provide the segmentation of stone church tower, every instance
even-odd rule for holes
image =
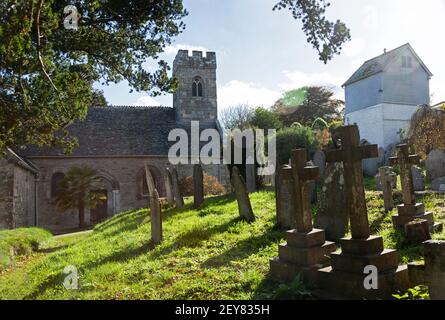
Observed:
[[[193,51],[191,56],[188,55],[188,50],[179,50],[179,51],[173,63],[173,76],[177,78],[179,83],[177,90],[173,98],[173,106],[176,111],[176,117],[178,122],[189,122],[192,120],[198,120],[203,123],[214,123],[217,119],[217,101],[216,70],[217,66],[216,59],[216,54],[213,52],[207,52],[206,58],[201,51]]]

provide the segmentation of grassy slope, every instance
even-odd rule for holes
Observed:
[[[238,219],[236,200],[230,197],[219,197],[208,199],[200,211],[190,210],[190,204],[183,210],[172,209],[164,211],[164,242],[153,250],[150,241],[150,225],[141,223],[148,214],[146,210],[133,211],[119,215],[96,227],[93,233],[64,238],[53,238],[44,245],[45,252],[21,268],[0,276],[0,298],[56,299],[243,299],[296,298],[306,291],[297,281],[289,286],[277,282],[268,275],[269,259],[277,255],[277,246],[285,234],[275,228],[275,204],[273,192],[260,192],[251,195],[253,208],[258,219],[254,224],[248,224]],[[372,232],[383,235],[387,248],[400,248],[401,261],[420,259],[421,247],[401,247],[402,237],[392,230],[390,214],[381,213],[383,204],[379,193],[371,190],[367,194]],[[80,290],[66,290],[62,285],[64,277],[62,271],[66,265],[74,265],[80,270]],[[429,195],[424,201],[428,208],[441,210],[436,216],[445,219],[443,209],[444,199]],[[443,238],[443,234],[434,236]]]

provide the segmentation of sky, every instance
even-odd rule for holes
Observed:
[[[318,53],[307,43],[299,21],[294,20],[289,11],[271,11],[277,0],[184,0],[184,5],[190,14],[184,20],[186,28],[165,51],[161,57],[171,64],[179,49],[210,51],[216,52],[218,67],[217,71],[218,103],[219,110],[241,104],[269,107],[287,91],[307,85],[324,85],[332,88],[337,98],[344,99],[344,92],[341,86],[363,62],[383,53],[384,49],[390,50],[409,42],[417,53],[433,74],[430,84],[432,103],[437,103],[445,100],[445,41],[440,40],[444,29],[445,7],[445,0],[332,0],[327,12],[328,18],[332,20],[341,19],[351,30],[352,40],[345,45],[341,54],[325,64],[318,59]],[[108,87],[98,86],[103,92],[111,105],[172,106],[172,95],[168,94],[163,96],[152,98],[146,93],[129,93],[130,89],[125,81]]]

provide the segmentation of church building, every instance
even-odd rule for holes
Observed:
[[[349,78],[343,86],[345,90],[345,124],[358,124],[361,137],[370,143],[377,144],[381,148],[386,149],[391,145],[399,143],[401,130],[406,130],[412,115],[416,110],[418,106],[430,103],[430,96],[429,81],[432,76],[431,72],[416,53],[409,43],[390,51],[386,51],[381,55],[367,61]]]
[[[70,133],[78,139],[79,145],[70,155],[64,155],[60,149],[52,148],[39,148],[31,146],[9,150],[6,158],[0,160],[0,176],[2,183],[0,187],[0,229],[33,226],[39,226],[55,232],[61,232],[76,228],[78,224],[77,210],[58,212],[55,206],[55,197],[58,191],[58,182],[64,178],[64,174],[73,166],[86,166],[95,169],[104,182],[105,190],[100,190],[108,200],[95,209],[87,210],[86,215],[87,221],[93,223],[123,211],[146,207],[148,199],[148,191],[145,183],[144,164],[148,163],[149,169],[154,177],[156,186],[161,196],[165,196],[165,167],[176,167],[180,178],[192,175],[193,165],[171,165],[168,159],[168,151],[173,142],[168,142],[168,136],[172,129],[185,129],[190,134],[191,120],[200,120],[200,131],[210,128],[221,130],[217,117],[216,54],[208,51],[204,57],[201,51],[193,51],[191,56],[187,50],[179,50],[173,64],[173,75],[179,82],[177,90],[173,97],[173,107],[138,107],[126,106],[90,107],[85,121],[77,121],[69,127]],[[230,184],[228,171],[225,165],[212,164],[203,166],[204,172],[215,177],[226,189]]]

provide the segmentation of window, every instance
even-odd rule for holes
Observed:
[[[193,97],[202,97],[203,95],[203,86],[201,78],[197,77],[195,77],[193,81],[192,88],[192,93]]]
[[[64,178],[65,177],[64,173],[58,172],[56,173],[54,173],[51,179],[51,196],[54,198],[58,196],[61,191],[60,183]]]
[[[412,57],[410,56],[402,56],[402,68],[411,68],[412,66]]]

